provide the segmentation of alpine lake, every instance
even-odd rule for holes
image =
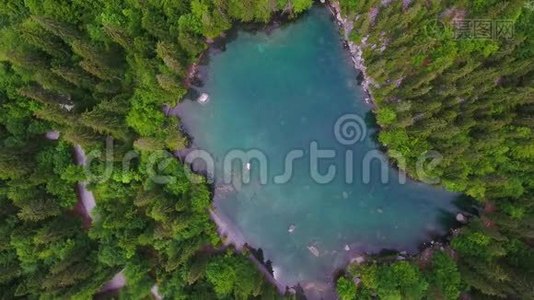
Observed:
[[[378,128],[362,87],[358,83],[358,71],[352,66],[350,54],[344,47],[338,28],[327,9],[316,7],[296,21],[268,31],[237,30],[234,37],[222,49],[214,47],[208,51],[208,61],[200,70],[202,84],[195,88],[202,101],[185,99],[177,109],[183,128],[192,137],[192,150],[211,157],[215,167],[208,173],[208,164],[197,158],[193,165],[207,173],[214,181],[214,198],[213,211],[220,229],[230,241],[240,246],[246,243],[253,248],[262,250],[264,258],[271,261],[274,278],[279,285],[292,287],[298,284],[310,295],[323,296],[332,291],[334,272],[364,254],[375,254],[387,248],[414,254],[421,244],[446,233],[455,222],[454,217],[460,210],[454,203],[461,195],[448,192],[438,186],[414,181],[393,167],[377,141]]]

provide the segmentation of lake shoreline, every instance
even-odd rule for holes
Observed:
[[[372,78],[368,74],[365,64],[365,60],[363,57],[363,46],[366,42],[362,42],[362,45],[359,45],[350,40],[350,35],[353,29],[354,23],[347,18],[343,17],[340,6],[339,1],[327,0],[325,4],[332,15],[335,19],[335,22],[341,31],[344,47],[348,50],[355,69],[361,73],[358,76],[358,82],[361,86],[365,94],[365,101],[367,104],[372,106],[373,110],[377,108],[370,87],[375,84]]]
[[[273,31],[291,23],[299,19],[293,19],[285,18],[283,14],[277,14],[267,25],[263,24],[246,24],[238,23],[221,36],[213,40],[208,41],[208,48],[202,53],[192,69],[191,76],[188,80],[190,84],[188,87],[196,92],[203,87],[204,74],[203,70],[210,60],[210,55],[226,51],[226,44],[230,42],[236,37],[236,33],[240,30],[256,32],[265,32],[269,34]],[[326,4],[319,6],[328,9],[333,16],[332,20],[341,30],[341,38],[344,48],[348,50],[352,64],[359,74],[357,79],[365,94],[365,103],[371,106],[373,112],[376,112],[376,104],[370,90],[371,85],[375,85],[373,81],[368,75],[365,66],[362,45],[357,45],[349,40],[349,35],[352,30],[353,23],[342,16],[338,1],[328,1]],[[238,232],[230,232],[236,229],[226,223],[229,222],[221,222],[219,213],[217,209],[216,202],[215,192],[218,187],[214,184],[210,184],[212,195],[212,211],[210,211],[210,217],[216,225],[221,239],[225,245],[229,244],[233,244],[238,252],[243,246],[244,240],[235,236],[243,236]],[[446,243],[452,235],[453,226],[449,232],[438,239],[429,231],[429,239],[432,242],[423,242],[417,247],[418,251],[402,256],[408,259],[415,259],[428,249],[434,248],[436,244]],[[392,252],[399,254],[403,253],[402,249],[398,250],[386,250],[385,248],[383,252],[373,253],[361,253],[356,257],[363,257],[367,260],[390,256]],[[275,278],[264,273],[269,281],[278,286],[279,282]],[[193,143],[193,139],[184,128],[182,128],[191,143]],[[256,257],[255,259],[257,263],[264,266]],[[398,171],[402,172],[398,167],[393,164]],[[381,145],[382,151],[386,146]],[[347,266],[354,262],[350,261]],[[194,96],[192,101],[196,101]],[[441,242],[434,242],[438,240]]]
[[[415,253],[408,253],[404,251],[396,249],[384,249],[380,252],[375,254],[365,253],[364,257],[366,261],[371,260],[377,262],[390,262],[400,260],[410,260],[424,265],[434,251],[446,251],[451,252],[454,256],[454,251],[450,246],[452,239],[458,234],[460,229],[470,222],[470,219],[481,212],[471,212],[460,209],[451,227],[450,225],[448,232],[442,235],[429,232],[430,241],[420,243]],[[361,44],[357,44],[350,40],[350,35],[354,27],[353,21],[348,18],[343,16],[340,5],[339,0],[321,0],[328,8],[333,17],[336,24],[340,30],[342,35],[344,46],[349,52],[353,64],[355,69],[360,72],[358,82],[361,86],[366,96],[365,102],[372,106],[372,111],[376,116],[376,111],[378,107],[371,90],[371,85],[378,87],[376,83],[368,74],[363,55],[363,48],[365,45],[366,37],[363,38]],[[401,169],[399,165],[390,160],[391,166],[399,172],[403,172],[409,179],[419,182],[417,178],[406,171]],[[380,150],[389,158],[387,145],[378,142]],[[334,278],[337,278],[343,275],[347,267],[348,267],[356,262],[351,261],[343,270],[338,270]],[[462,223],[458,219],[459,216],[465,219]],[[443,188],[440,184],[435,186]],[[383,128],[378,123],[378,128]]]
[[[247,23],[239,22],[234,25],[228,30],[215,39],[210,39],[206,41],[208,46],[191,65],[188,70],[184,83],[189,89],[194,89],[203,86],[202,75],[202,66],[209,64],[209,56],[213,51],[222,52],[226,51],[226,44],[230,42],[236,38],[238,31],[242,30],[253,33],[260,32],[268,33],[269,36],[273,31],[297,21],[301,17],[291,18],[286,12],[278,12],[273,16],[269,22],[265,24],[259,23]],[[363,56],[363,46],[365,42],[360,46],[350,40],[350,34],[353,28],[353,22],[343,16],[341,12],[339,1],[331,0],[326,0],[324,3],[314,4],[326,7],[332,15],[334,19],[332,20],[341,31],[341,37],[343,46],[348,52],[354,69],[360,73],[357,76],[357,82],[362,88],[365,94],[364,102],[375,110],[377,106],[371,91],[371,85],[376,85],[373,79],[368,75]]]
[[[209,62],[209,56],[213,53],[218,53],[226,51],[226,45],[236,39],[238,32],[242,30],[251,33],[263,32],[269,35],[276,30],[288,25],[299,20],[300,16],[294,18],[285,11],[281,11],[274,14],[271,18],[268,23],[264,23],[252,22],[248,23],[240,22],[235,22],[230,29],[224,32],[219,36],[213,39],[206,39],[207,48],[203,51],[195,61],[189,66],[186,78],[184,79],[184,83],[187,88],[192,89],[197,93],[197,88],[201,88],[203,86],[202,75],[202,67],[206,67]],[[191,99],[194,101],[197,99]],[[307,12],[302,13],[306,14]]]

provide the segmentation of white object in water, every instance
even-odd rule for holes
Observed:
[[[200,103],[204,103],[208,102],[209,98],[209,95],[207,93],[203,93],[198,97],[197,101]]]
[[[293,233],[296,228],[297,227],[293,224],[292,223],[289,227],[288,231],[289,233]]]
[[[320,253],[318,249],[314,246],[309,246],[307,247],[308,249],[314,256],[319,257]]]
[[[346,251],[350,251],[350,246],[349,245],[345,245],[344,250]]]
[[[251,164],[250,163],[246,163],[246,169],[250,171],[251,169]]]

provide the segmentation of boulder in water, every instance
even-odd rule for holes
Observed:
[[[307,247],[308,249],[314,256],[319,257],[320,253],[318,249],[314,246],[309,246]]]
[[[288,229],[289,234],[290,233],[293,233],[295,230],[296,229],[296,225],[292,224],[291,224]]]
[[[462,213],[458,213],[456,217],[456,220],[461,223],[467,223],[467,219]]]
[[[198,97],[197,101],[200,103],[204,103],[208,102],[209,98],[209,95],[207,93],[203,93]]]

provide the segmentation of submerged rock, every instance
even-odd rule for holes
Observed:
[[[456,220],[461,223],[467,223],[467,217],[462,214],[463,213],[458,213],[456,217]]]
[[[307,247],[308,249],[314,256],[319,257],[320,253],[318,249],[314,246],[309,246]]]
[[[293,233],[295,230],[296,229],[296,225],[292,224],[291,224],[288,229],[289,234],[290,233]]]
[[[209,99],[209,95],[206,93],[202,93],[198,98],[197,100],[198,102],[204,104],[202,103],[207,103]]]

